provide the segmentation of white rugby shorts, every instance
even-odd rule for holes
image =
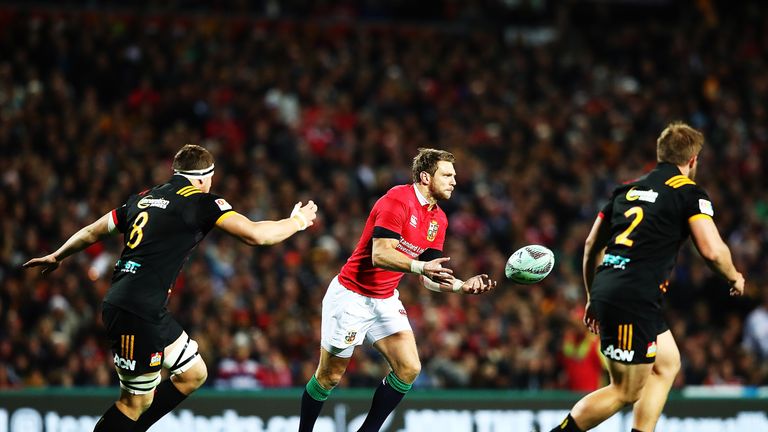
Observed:
[[[361,344],[365,341],[372,344],[383,338],[399,332],[412,330],[403,305],[399,298],[399,291],[395,290],[393,296],[383,299],[367,297],[345,288],[338,280],[338,275],[330,283],[322,304],[321,346],[330,353],[338,357],[348,358],[352,356],[355,347]]]

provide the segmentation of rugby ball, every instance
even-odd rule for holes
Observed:
[[[531,284],[536,283],[544,279],[551,271],[555,262],[554,253],[549,249],[540,245],[528,245],[519,249],[512,254],[507,261],[505,267],[505,273],[506,277],[514,282],[521,284]]]

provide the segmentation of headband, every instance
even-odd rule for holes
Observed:
[[[210,165],[212,166],[203,169],[195,170],[174,170],[174,173],[184,176],[191,179],[203,179],[208,178],[213,176],[214,172],[214,164]]]

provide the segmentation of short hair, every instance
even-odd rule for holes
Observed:
[[[412,178],[414,182],[419,182],[419,177],[421,172],[426,172],[433,177],[438,167],[438,162],[443,161],[454,163],[455,161],[455,157],[452,153],[442,150],[427,148],[418,148],[418,154],[413,158],[412,169]]]
[[[669,124],[662,132],[657,140],[657,161],[671,163],[679,166],[687,163],[690,159],[701,151],[704,143],[704,138],[701,132],[682,122],[677,121]]]
[[[180,171],[199,170],[207,168],[214,164],[214,160],[213,155],[206,149],[198,145],[190,144],[185,144],[176,154],[173,161],[172,169],[176,171]]]

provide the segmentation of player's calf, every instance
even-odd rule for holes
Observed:
[[[141,416],[136,423],[134,432],[142,432],[147,430],[162,417],[171,411],[182,402],[193,392],[203,384],[207,377],[207,367],[198,352],[198,344],[185,333],[167,349],[162,365],[171,372],[172,377],[164,381],[157,386],[153,403]]]
[[[94,428],[94,432],[131,432],[135,431],[136,421],[149,407],[153,400],[153,393],[150,392],[138,394],[130,392],[123,386],[119,400],[112,404],[99,420]],[[135,380],[141,380],[144,376],[140,376],[131,377]],[[123,381],[125,377],[121,377],[121,386]]]
[[[566,417],[561,424],[551,430],[551,432],[584,432],[584,429],[579,428],[571,414],[569,413]]]
[[[354,347],[351,347],[344,350],[336,350],[337,355],[332,355],[328,349],[321,348],[320,362],[316,371],[307,383],[301,400],[299,432],[311,432],[318,417],[324,403],[328,398],[331,392],[339,383],[349,363]]]

